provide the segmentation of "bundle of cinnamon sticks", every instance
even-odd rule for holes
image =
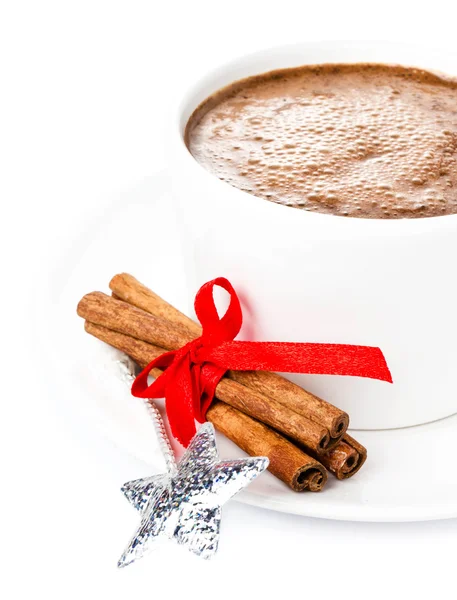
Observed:
[[[267,456],[270,462],[269,470],[295,491],[321,491],[326,483],[329,471],[339,479],[346,479],[359,471],[367,457],[366,449],[346,433],[350,421],[347,413],[308,392],[299,386],[276,374],[263,371],[228,371],[217,386],[214,400],[205,417],[221,432],[247,453],[254,456]],[[143,367],[167,350],[176,350],[202,334],[201,326],[169,304],[130,275],[125,273],[114,276],[109,285],[112,296],[97,291],[85,295],[78,304],[77,314],[84,319],[86,332],[124,352]],[[162,371],[155,369],[150,374],[157,377]]]

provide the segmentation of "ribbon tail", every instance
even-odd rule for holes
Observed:
[[[205,420],[206,413],[214,398],[216,387],[226,371],[226,369],[215,365],[206,363],[203,366],[201,370],[201,381],[203,384],[200,393],[200,401],[198,409],[195,414],[196,419],[202,424]]]
[[[194,390],[193,399],[193,409],[194,417],[197,421],[201,422],[201,396],[202,392],[201,365],[199,364],[192,364],[191,371],[192,385]]]
[[[152,369],[156,367],[166,369],[172,365],[176,352],[172,351],[161,355],[149,363],[136,378],[133,383],[131,389],[132,396],[143,398],[160,398],[165,397],[165,392],[168,380],[172,374],[172,369],[164,371],[152,384],[148,386],[148,377]]]
[[[296,373],[354,376],[375,379],[392,383],[392,377],[383,353],[378,347],[338,344],[271,342],[254,342],[232,341],[201,351],[201,358],[227,370],[261,370]]]
[[[194,405],[195,403],[194,399],[198,391],[195,386],[192,375],[190,357],[186,354],[177,364],[173,366],[173,375],[168,382],[165,396],[166,410],[171,431],[173,435],[179,442],[182,446],[187,447],[196,432],[195,423]]]

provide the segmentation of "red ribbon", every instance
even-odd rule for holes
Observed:
[[[202,335],[178,350],[165,353],[150,363],[138,376],[132,386],[132,394],[139,398],[166,398],[166,409],[172,433],[177,440],[186,447],[195,434],[195,419],[204,422],[206,412],[213,399],[216,387],[226,370],[260,370],[316,374],[346,375],[364,377],[392,382],[391,374],[381,350],[375,347],[338,344],[233,341],[239,332],[242,324],[242,311],[236,292],[228,280],[224,278],[217,278],[201,286],[195,298],[195,312],[203,328]],[[220,319],[213,298],[213,288],[218,285],[230,294],[230,304],[224,316]],[[148,387],[148,375],[155,366],[166,370]]]

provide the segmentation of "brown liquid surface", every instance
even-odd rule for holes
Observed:
[[[308,66],[269,73],[237,82],[207,99],[192,115],[186,128],[186,142],[191,153],[206,169],[233,186],[267,200],[306,210],[356,217],[375,218],[406,218],[427,217],[457,213],[457,81],[415,69],[384,65],[357,64]]]

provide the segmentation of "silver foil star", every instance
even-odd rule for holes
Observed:
[[[215,441],[214,426],[210,423],[206,423],[201,426],[178,464],[171,460],[167,460],[167,473],[128,482],[121,488],[128,501],[141,513],[141,523],[118,563],[118,567],[123,567],[142,557],[145,553],[153,549],[159,540],[168,538],[186,546],[189,550],[206,559],[212,557],[217,552],[222,505],[252,481],[268,467],[268,457],[254,457],[219,462]]]

